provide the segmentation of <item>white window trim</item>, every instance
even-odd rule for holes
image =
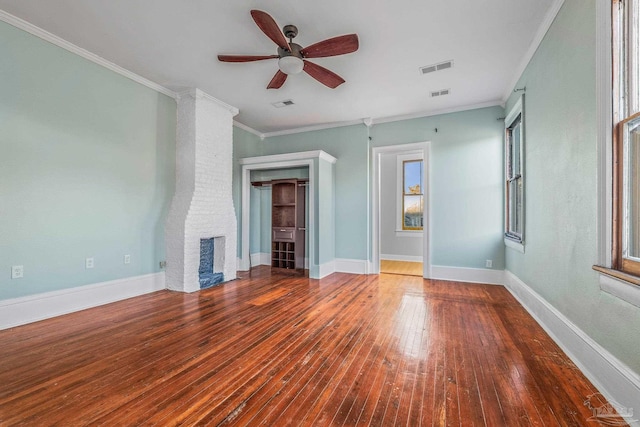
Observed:
[[[395,233],[396,237],[414,237],[419,238],[423,236],[423,230],[404,230],[402,226],[402,191],[396,191],[396,229]],[[424,163],[423,151],[416,151],[404,153],[396,155],[396,161],[397,183],[396,188],[399,189],[403,188],[403,162],[409,160],[423,160],[423,173],[427,173]],[[423,198],[425,193],[423,188]]]
[[[506,137],[506,130],[520,114],[521,117],[520,122],[521,129],[520,148],[521,163],[520,161],[520,169],[523,180],[526,177],[525,172],[525,127],[526,127],[523,108],[524,93],[516,102],[507,115],[504,122],[505,128],[505,139]],[[513,249],[521,253],[525,253],[525,247],[526,225],[525,216],[526,208],[526,188],[524,188],[525,194],[523,198],[522,224],[522,240],[518,241],[505,235],[504,238],[504,243],[507,248]],[[505,218],[504,231],[505,233],[507,228],[506,219],[506,210],[508,201],[506,199],[506,189],[505,191]],[[506,175],[507,156],[506,140],[505,141],[504,162]]]
[[[518,251],[516,252],[525,253],[525,247],[523,243],[515,241],[515,240],[505,237],[504,238],[504,243],[506,247]]]
[[[612,159],[613,155],[612,138],[613,127],[612,118],[612,67],[611,60],[612,54],[611,35],[612,27],[610,2],[596,2],[596,93],[597,115],[597,180],[598,218],[597,223],[598,253],[598,263],[607,268],[612,268],[612,205],[613,197],[612,188],[613,176]],[[598,272],[600,290],[636,306],[640,303],[640,287]]]

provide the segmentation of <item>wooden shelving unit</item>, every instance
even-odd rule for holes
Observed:
[[[272,191],[272,268],[278,268],[290,270],[304,270],[305,242],[305,180],[291,179],[287,180],[277,180],[271,181]]]
[[[290,269],[295,269],[295,243],[291,242],[285,242],[273,241],[272,244],[272,267]]]

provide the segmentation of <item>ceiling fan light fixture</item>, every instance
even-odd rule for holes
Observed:
[[[303,60],[295,56],[286,56],[279,59],[278,64],[280,71],[288,75],[300,73],[303,70],[304,64]]]

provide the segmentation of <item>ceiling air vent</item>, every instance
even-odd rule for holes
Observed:
[[[426,66],[422,67],[420,67],[420,71],[422,75],[451,68],[453,67],[453,60],[449,60],[444,62],[443,62]]]
[[[430,94],[431,97],[437,97],[442,96],[449,95],[450,91],[450,89],[441,89],[443,90],[433,91]]]
[[[273,103],[272,104],[273,106],[277,108],[280,108],[288,106],[294,105],[294,102],[291,100],[283,100],[285,101],[281,101]]]

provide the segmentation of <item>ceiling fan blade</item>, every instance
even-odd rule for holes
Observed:
[[[270,82],[267,87],[267,89],[277,89],[281,87],[285,82],[287,78],[287,74],[283,73],[282,71],[278,70]]]
[[[327,69],[318,65],[305,60],[303,70],[312,77],[321,83],[333,89],[346,81],[338,75]]]
[[[306,58],[314,58],[336,56],[351,53],[357,50],[359,46],[358,36],[355,34],[349,34],[328,39],[309,46],[301,50],[301,54]]]
[[[247,62],[278,58],[278,55],[259,56],[245,55],[218,55],[218,60],[222,62]]]
[[[281,49],[290,50],[289,43],[273,18],[265,12],[258,10],[251,10],[251,15],[258,27],[262,30],[264,34],[277,44]]]

